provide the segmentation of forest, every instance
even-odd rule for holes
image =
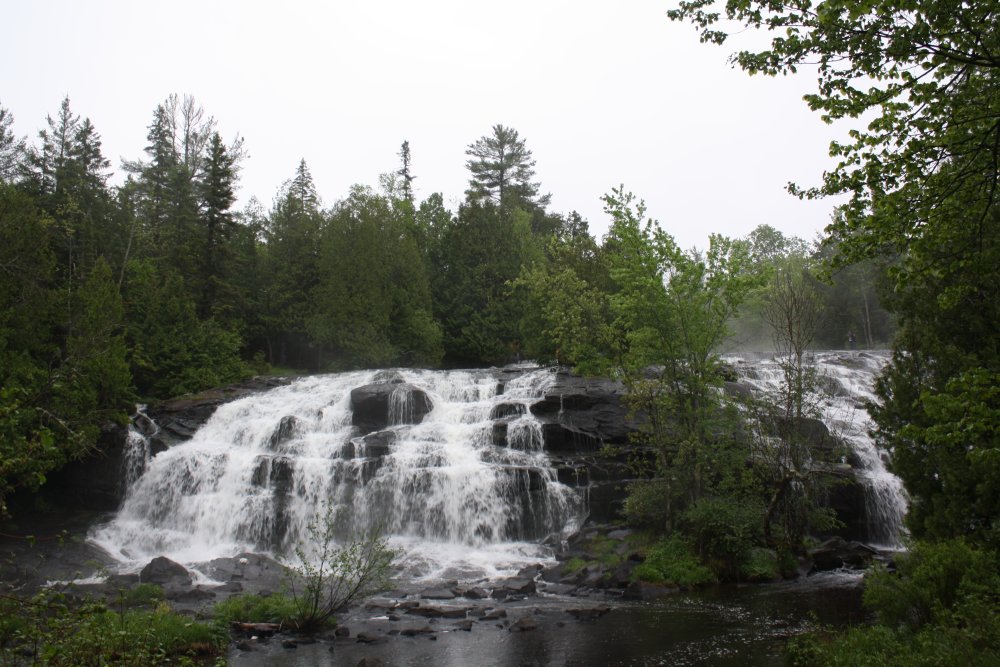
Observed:
[[[467,147],[468,191],[457,211],[448,210],[440,193],[415,200],[412,151],[405,140],[376,188],[357,184],[334,204],[324,207],[304,158],[266,208],[255,197],[241,210],[234,210],[244,140],[224,140],[216,122],[191,96],[170,95],[152,113],[144,156],[122,162],[123,184],[109,186],[113,172],[96,127],[73,111],[67,97],[31,141],[14,135],[12,115],[0,106],[0,225],[3,278],[2,309],[2,496],[19,487],[37,488],[46,473],[93,447],[101,422],[125,420],[136,402],[167,398],[225,384],[256,373],[330,371],[387,366],[476,367],[529,359],[566,364],[599,374],[627,361],[633,367],[647,362],[644,343],[628,339],[641,325],[622,299],[668,266],[680,266],[706,298],[726,296],[705,355],[723,346],[770,349],[772,343],[759,315],[769,276],[784,264],[811,271],[810,285],[823,305],[817,345],[844,348],[851,331],[865,348],[889,342],[894,324],[875,294],[886,263],[867,261],[821,280],[821,259],[831,252],[763,225],[741,240],[713,237],[708,251],[681,250],[645,211],[642,202],[619,187],[603,197],[613,228],[600,243],[579,215],[550,213],[540,184],[533,181],[535,158],[517,131],[499,124]]]
[[[152,111],[145,153],[123,163],[115,186],[98,130],[65,100],[31,140],[14,132],[12,115],[0,106],[0,498],[42,486],[48,473],[94,448],[102,423],[126,421],[135,403],[197,391],[254,374],[329,371],[386,366],[473,367],[529,359],[622,378],[652,425],[642,434],[658,454],[651,483],[634,487],[627,509],[631,521],[678,528],[723,561],[752,509],[755,541],[781,550],[798,548],[815,517],[784,495],[799,486],[792,429],[783,465],[759,468],[773,476],[746,481],[742,460],[719,434],[720,350],[777,349],[788,361],[784,417],[802,417],[803,355],[811,347],[890,347],[893,355],[878,381],[874,435],[911,495],[908,525],[912,541],[894,572],[874,573],[865,596],[879,623],[841,636],[813,636],[792,644],[792,660],[802,664],[996,664],[1000,631],[1000,293],[1000,111],[998,10],[993,2],[774,3],[691,0],[678,3],[668,16],[696,27],[704,43],[727,44],[729,26],[779,31],[765,48],[736,52],[731,62],[750,74],[773,76],[807,69],[818,85],[806,101],[824,120],[852,123],[849,139],[830,145],[835,164],[817,187],[789,187],[800,198],[843,197],[822,239],[806,242],[763,224],[742,239],[712,235],[707,249],[680,249],[669,227],[710,221],[654,221],[639,196],[618,185],[603,195],[610,231],[596,240],[579,214],[551,212],[526,139],[500,123],[467,146],[468,190],[454,211],[439,193],[416,199],[417,160],[405,139],[376,186],[355,185],[332,205],[321,202],[304,158],[266,206],[256,199],[235,210],[244,140],[224,138],[219,122],[189,96],[170,95]]]

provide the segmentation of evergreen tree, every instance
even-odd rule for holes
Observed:
[[[223,142],[217,131],[209,141],[202,177],[199,183],[201,206],[200,218],[203,240],[202,260],[198,280],[201,290],[198,306],[199,318],[205,319],[222,308],[222,303],[228,302],[231,306],[233,300],[233,289],[228,283],[228,270],[231,264],[232,249],[230,245],[233,239],[235,222],[231,208],[235,200],[235,190],[237,178],[235,159]]]
[[[21,172],[21,164],[25,155],[26,147],[24,139],[18,139],[12,129],[14,119],[12,113],[0,104],[0,184],[13,182]]]
[[[433,289],[436,318],[442,323],[446,353],[451,363],[470,365],[502,363],[515,356],[519,348],[518,331],[521,305],[511,293],[509,283],[517,278],[523,265],[530,263],[535,247],[528,216],[504,214],[497,206],[489,203],[468,202],[460,208],[457,218],[444,229],[432,262]]]
[[[409,204],[404,201],[398,207],[387,197],[377,195],[367,188],[355,186],[347,199],[335,206],[324,232],[319,267],[321,277],[313,298],[315,314],[309,318],[309,330],[315,340],[327,346],[335,367],[343,368],[411,364],[435,365],[440,358],[440,331],[432,317],[429,284],[408,220]]]
[[[499,124],[493,126],[493,135],[482,137],[468,147],[465,154],[471,157],[465,164],[471,173],[470,186],[466,193],[469,201],[488,201],[503,207],[513,203],[529,209],[536,206],[544,208],[548,203],[549,195],[539,197],[539,183],[533,183],[535,162],[523,139],[519,138],[517,131]]]
[[[414,195],[412,182],[416,177],[412,175],[411,164],[411,155],[408,141],[404,141],[401,146],[399,156],[401,161],[401,165],[398,174],[401,180],[402,198],[412,206],[414,203]]]
[[[306,328],[307,319],[314,312],[309,297],[319,281],[318,262],[321,230],[324,224],[324,218],[311,174],[304,159],[299,164],[294,177],[283,186],[278,195],[268,219],[266,233],[266,279],[268,286],[263,302],[265,337],[268,360],[273,363],[292,364],[302,367],[315,367],[317,363],[316,351],[310,349]]]

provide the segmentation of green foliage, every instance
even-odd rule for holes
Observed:
[[[173,272],[162,274],[149,263],[136,261],[129,265],[127,291],[128,335],[131,351],[131,364],[137,388],[144,395],[155,397],[171,397],[229,383],[247,376],[250,371],[239,355],[242,338],[235,332],[225,329],[215,320],[198,320],[194,302],[187,296],[183,279]]]
[[[680,527],[691,540],[697,553],[707,562],[716,564],[720,576],[734,579],[739,578],[743,566],[754,550],[754,546],[759,543],[764,509],[761,503],[752,498],[742,498],[733,496],[702,497],[687,508],[681,517]]]
[[[1000,588],[1000,565],[996,553],[976,549],[960,540],[935,544],[921,543],[898,559],[898,572],[875,570],[866,576],[865,604],[878,613],[878,625],[853,629],[845,635],[831,638],[816,634],[794,642],[788,654],[792,665],[871,665],[888,666],[921,665],[993,665],[1000,661],[1000,604],[996,593]]]
[[[224,628],[229,628],[233,622],[268,623],[274,623],[284,626],[288,626],[294,622],[298,614],[298,607],[293,599],[283,594],[274,593],[269,595],[258,595],[250,594],[233,596],[216,604],[213,609],[213,615],[217,623]]]
[[[0,514],[5,513],[4,497],[16,488],[36,489],[44,482],[46,473],[87,452],[95,444],[101,423],[123,420],[132,396],[124,342],[121,337],[122,305],[108,265],[98,258],[84,281],[70,290],[64,289],[49,241],[51,224],[29,197],[8,186],[0,185],[0,326]]]
[[[369,189],[356,186],[347,199],[336,206],[322,234],[322,253],[319,260],[319,283],[314,291],[313,306],[316,312],[306,319],[307,330],[316,341],[330,346],[335,367],[346,368],[412,364],[436,365],[442,355],[440,330],[431,315],[432,306],[429,282],[411,228],[407,223],[409,203],[377,195]]]
[[[213,664],[222,651],[226,638],[212,627],[171,611],[168,606],[162,603],[151,611],[129,609],[124,594],[118,610],[108,609],[104,604],[87,600],[82,601],[57,591],[47,590],[27,601],[5,596],[0,602],[2,609],[0,628],[0,659],[5,664],[23,664],[22,657],[31,656],[32,664],[53,667],[67,667],[85,664],[144,667],[148,665],[180,665]]]
[[[674,535],[660,542],[646,555],[646,559],[634,570],[633,575],[636,580],[692,588],[715,582],[716,578],[712,571],[701,564],[698,557],[679,536]]]
[[[130,607],[137,606],[154,606],[164,599],[164,592],[162,587],[155,584],[145,583],[141,583],[136,586],[126,591],[123,600],[124,604]]]
[[[297,565],[293,566],[289,582],[295,613],[292,624],[299,632],[317,632],[336,622],[334,614],[355,600],[375,593],[387,586],[390,569],[397,555],[380,535],[374,531],[343,546],[337,546],[335,542],[335,523],[332,509],[328,506],[322,519],[311,521],[307,527],[309,538],[308,544],[296,547]]]
[[[502,363],[514,356],[517,345],[521,306],[506,286],[517,278],[523,266],[535,252],[528,218],[521,211],[501,209],[491,204],[467,203],[460,208],[457,218],[443,230],[432,263],[432,285],[435,313],[442,326],[444,347],[451,362],[465,364]]]
[[[498,124],[493,126],[491,136],[484,136],[469,146],[466,153],[470,158],[465,165],[471,173],[470,186],[466,194],[470,201],[488,200],[502,207],[512,205],[531,208],[535,204],[545,207],[549,196],[538,197],[539,184],[533,182],[535,160],[516,130]]]
[[[744,559],[740,566],[740,577],[750,582],[762,582],[771,581],[781,578],[783,571],[782,565],[777,554],[773,550],[761,548],[754,548],[744,555]]]
[[[672,516],[671,509],[671,488],[665,479],[655,478],[647,480],[643,479],[634,481],[629,485],[628,492],[624,508],[624,514],[630,525],[651,528],[662,528],[667,527]]]

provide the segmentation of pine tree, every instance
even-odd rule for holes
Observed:
[[[235,159],[223,142],[217,131],[210,139],[204,164],[204,172],[199,182],[201,205],[200,221],[202,229],[203,245],[202,262],[199,279],[201,292],[198,307],[200,317],[206,320],[217,308],[216,301],[227,288],[225,284],[231,250],[229,245],[233,235],[234,217],[231,208],[234,202],[237,176]]]
[[[281,188],[270,215],[266,231],[266,274],[269,285],[264,304],[266,336],[269,362],[315,366],[315,355],[307,354],[308,342],[305,336],[306,320],[312,312],[309,295],[318,282],[319,235],[324,221],[314,183],[304,158],[299,164],[294,177]]]
[[[471,173],[470,186],[466,193],[468,199],[475,201],[488,200],[503,207],[513,203],[527,208],[547,206],[549,195],[539,197],[539,184],[531,181],[535,174],[534,170],[535,162],[523,139],[519,138],[517,131],[498,124],[493,127],[493,136],[484,136],[468,147],[465,154],[471,157],[465,164]]]
[[[412,207],[414,203],[414,196],[412,183],[416,177],[412,175],[411,168],[411,155],[408,141],[403,141],[399,154],[401,162],[401,166],[397,173],[401,179],[401,187],[403,199],[408,202]]]
[[[0,184],[14,182],[21,170],[21,164],[25,154],[26,147],[24,139],[18,139],[11,130],[14,119],[10,111],[0,105]]]

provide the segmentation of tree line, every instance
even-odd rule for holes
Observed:
[[[449,210],[439,192],[417,201],[411,147],[403,141],[395,167],[380,177],[378,187],[354,185],[343,198],[325,207],[304,158],[266,207],[255,198],[235,209],[245,142],[237,135],[224,139],[218,121],[189,96],[170,95],[152,111],[143,155],[122,162],[123,183],[110,186],[112,170],[92,121],[75,113],[67,97],[32,141],[14,134],[12,114],[0,105],[0,269],[3,273],[0,354],[3,358],[0,424],[4,434],[3,490],[40,484],[46,472],[93,445],[101,423],[124,419],[134,401],[169,397],[223,384],[271,368],[317,371],[389,366],[482,366],[529,358],[603,371],[625,354],[644,324],[622,316],[616,306],[636,284],[657,278],[619,266],[636,249],[617,227],[599,242],[579,215],[552,213],[534,171],[535,159],[517,130],[499,125],[467,147],[468,190],[456,210]],[[824,344],[841,348],[850,329],[873,331],[870,343],[889,338],[891,326],[874,297],[875,278],[843,275],[831,283],[813,282],[836,317]],[[726,241],[750,263],[739,270],[758,273],[791,255],[810,257],[818,251],[765,225],[746,238]],[[624,213],[633,196],[620,189],[606,198],[612,220]],[[761,337],[748,315],[732,346]],[[670,251],[698,265],[706,260],[699,252]],[[873,318],[859,308],[861,294],[875,302]]]

